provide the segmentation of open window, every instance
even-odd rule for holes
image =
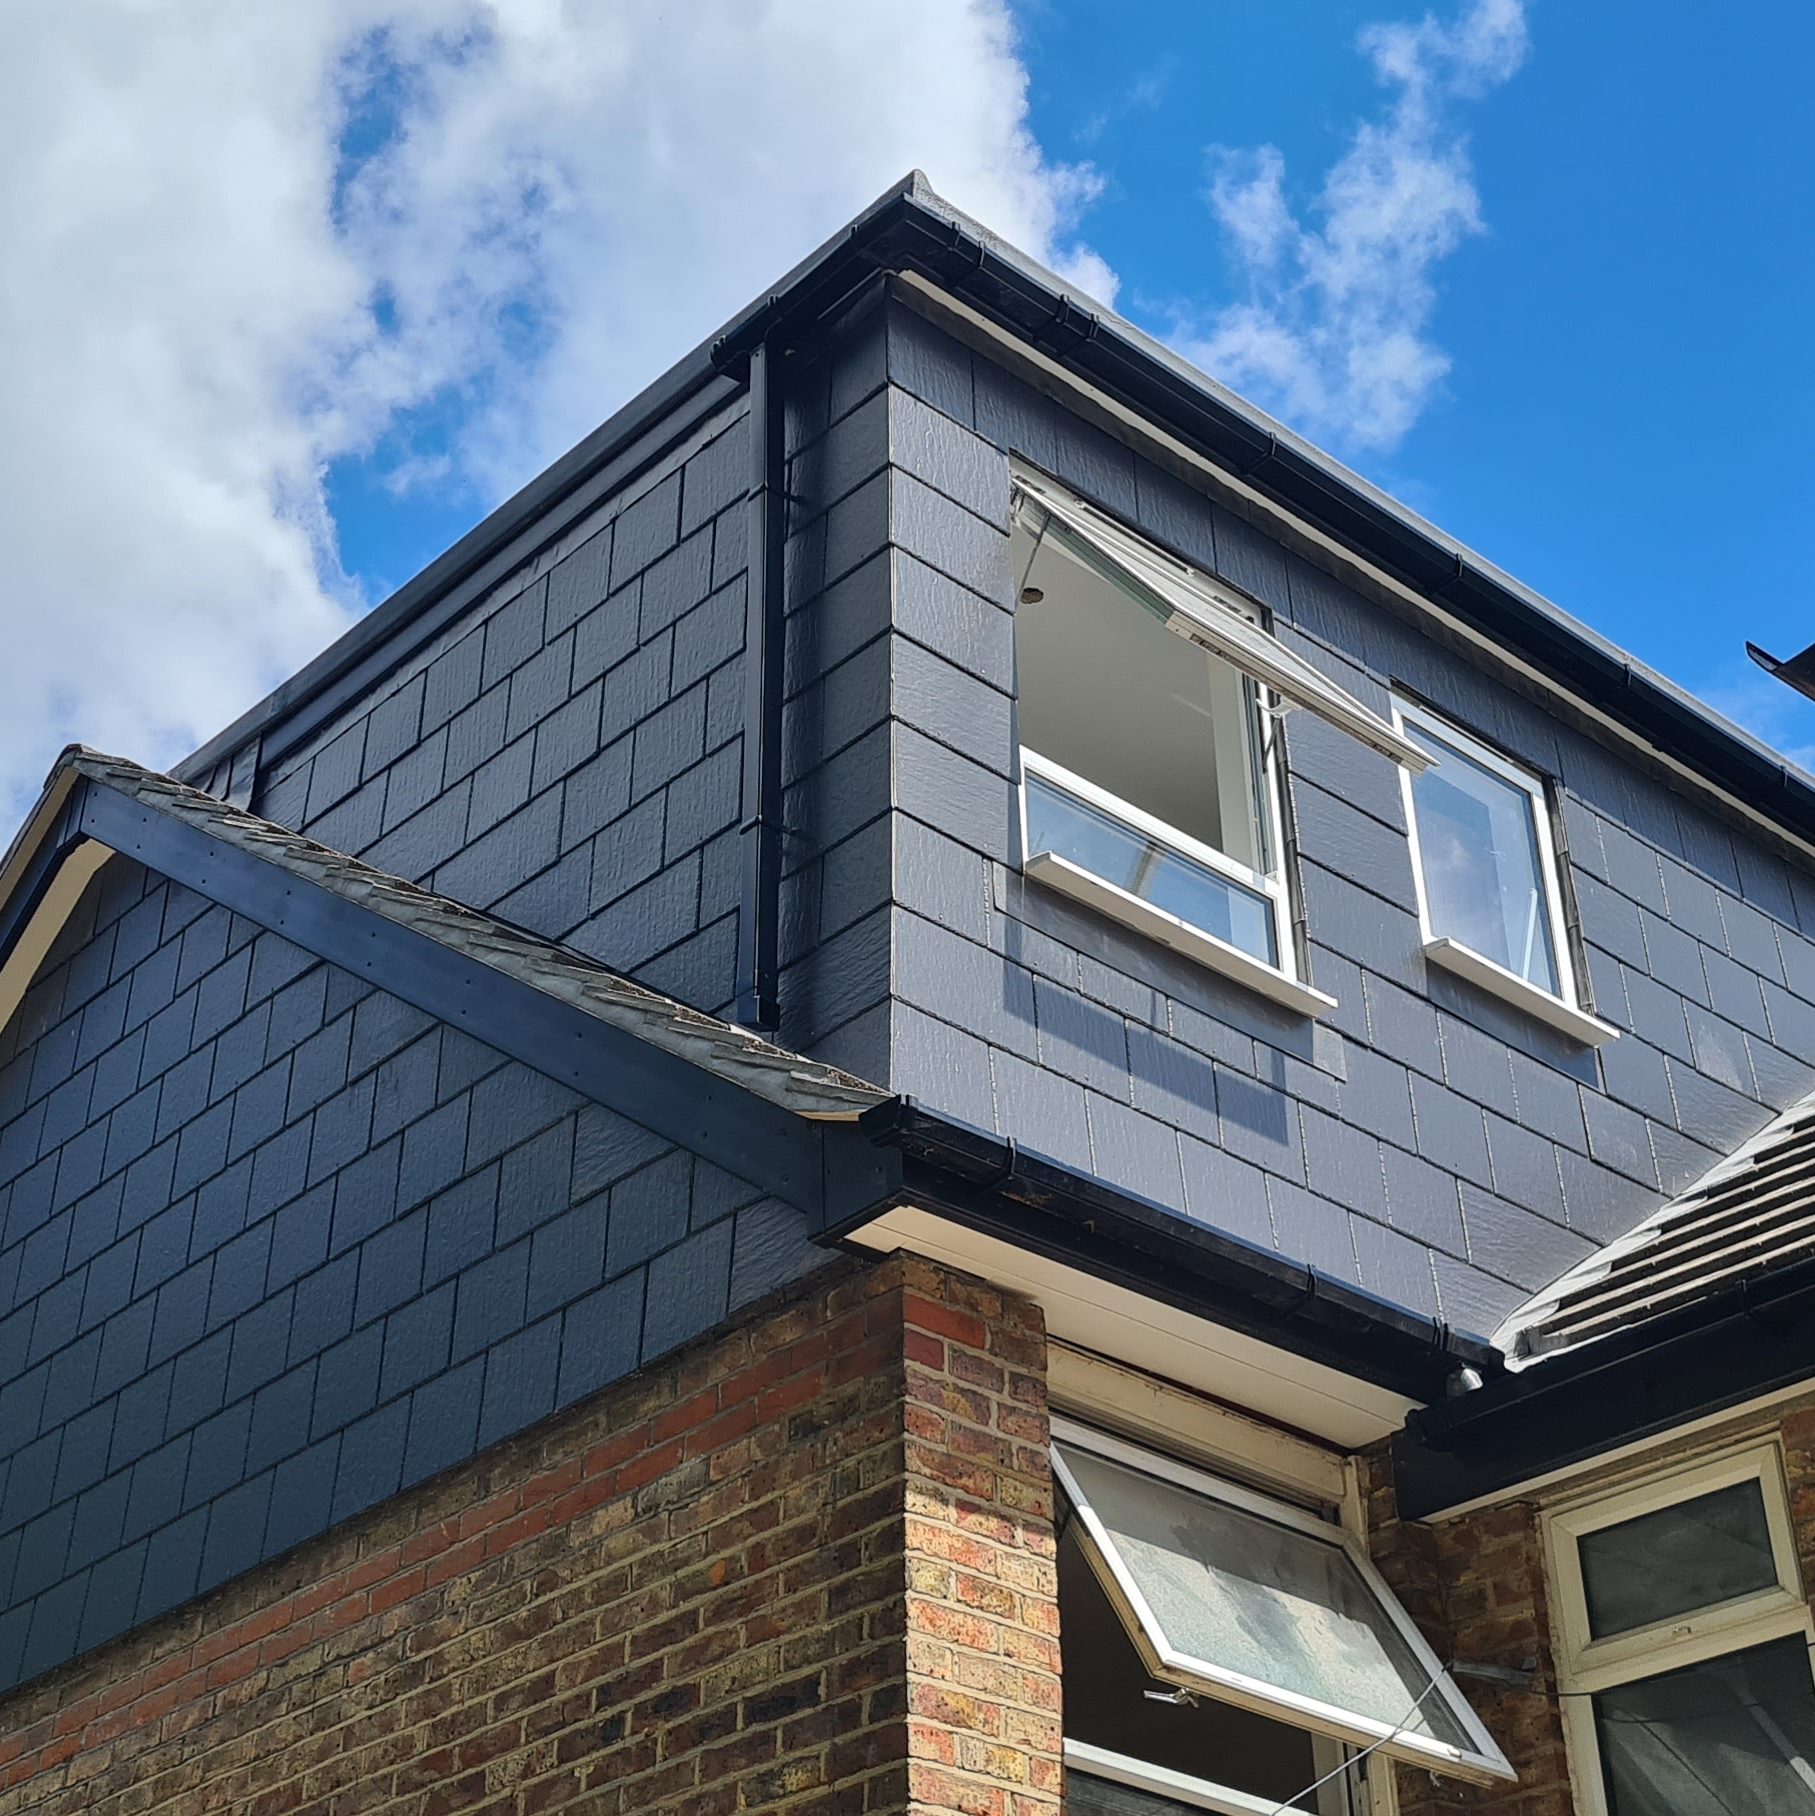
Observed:
[[[1763,1444],[1616,1492],[1552,1516],[1549,1527],[1565,1724],[1583,1816],[1729,1816],[1741,1810],[1771,1811],[1774,1816],[1815,1816],[1815,1682],[1810,1653],[1815,1631],[1801,1582],[1780,1457],[1774,1444]]]
[[[1396,699],[1394,715],[1404,734],[1423,750],[1429,765],[1404,785],[1426,956],[1588,1044],[1600,1044],[1616,1032],[1581,1009],[1569,950],[1555,848],[1542,781],[1423,707]]]
[[[1028,874],[1301,1011],[1318,1014],[1334,1004],[1300,979],[1292,939],[1279,812],[1277,724],[1291,705],[1316,711],[1383,753],[1417,769],[1429,760],[1415,744],[1268,634],[1258,606],[1141,541],[1128,530],[1045,481],[1023,476],[1016,483],[1014,554],[1019,585],[1016,636],[1023,774],[1025,865]]]
[[[1339,1525],[1293,1506],[1063,1420],[1054,1422],[1054,1467],[1063,1498],[1059,1562],[1069,1808],[1073,1816],[1167,1816],[1191,1809],[1260,1816],[1282,1808],[1351,1816],[1359,1775],[1343,1768],[1357,1753],[1375,1750],[1442,1772],[1483,1780],[1513,1776],[1504,1757],[1353,1539]]]

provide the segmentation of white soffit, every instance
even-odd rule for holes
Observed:
[[[1049,1336],[1163,1377],[1350,1451],[1397,1432],[1417,1402],[1289,1352],[917,1207],[896,1206],[851,1233],[849,1240],[880,1253],[904,1250],[986,1279],[1041,1304]]]

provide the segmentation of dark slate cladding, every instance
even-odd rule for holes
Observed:
[[[262,774],[254,811],[387,871],[571,945],[694,1006],[714,1011],[733,1000],[741,747],[746,421],[736,412],[573,527],[324,732]]]
[[[801,1218],[734,1178],[189,891],[116,858],[95,879],[0,1042],[0,1685],[14,1683],[180,1603],[641,1365],[813,1264]]]
[[[895,304],[882,339],[889,384],[866,434],[887,447],[888,477],[865,503],[889,548],[841,584],[874,615],[894,588],[893,646],[845,656],[850,694],[892,714],[892,1003],[887,1084],[1042,1151],[1471,1331],[1491,1331],[1526,1295],[1638,1221],[1815,1083],[1815,877],[1300,557],[1050,398]],[[1286,721],[1286,757],[1312,980],[1341,1001],[1327,1023],[1299,1020],[1018,876],[1007,453],[1011,451],[1266,603],[1282,639],[1381,710],[1391,679],[1553,779],[1594,1007],[1623,1037],[1592,1053],[1423,963],[1398,779],[1390,763],[1300,711]],[[881,836],[868,865],[827,866],[819,904],[833,934],[880,901]],[[855,644],[856,606],[813,638]]]

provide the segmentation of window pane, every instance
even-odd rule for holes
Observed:
[[[1078,1521],[1073,1517],[1060,1540],[1058,1561],[1065,1732],[1067,1738],[1278,1803],[1296,1797],[1320,1776],[1310,1733],[1207,1698],[1193,1706],[1148,1699],[1146,1690],[1170,1688],[1150,1676],[1078,1541]],[[1075,1766],[1068,1773],[1069,1816],[1177,1810],[1184,1807],[1164,1797],[1089,1778]],[[1316,1809],[1315,1800],[1292,1806]]]
[[[1271,965],[1278,963],[1272,904],[1266,896],[1242,887],[1214,870],[1152,841],[1110,814],[1075,797],[1044,778],[1030,773],[1026,779],[1029,853],[1052,852]]]
[[[1267,871],[1271,862],[1256,781],[1253,690],[1233,666],[1168,630],[1135,596],[1074,555],[1059,533],[1049,532],[1038,544],[1023,527],[1015,535],[1016,570],[1025,591],[1015,619],[1021,742],[1063,767],[1252,870]]]
[[[1815,1694],[1806,1642],[1790,1638],[1599,1694],[1594,1703],[1610,1816],[1739,1816],[1743,1812],[1788,1816],[1815,1814]]]
[[[1532,800],[1527,793],[1421,725],[1408,722],[1407,735],[1436,761],[1412,783],[1424,889],[1434,935],[1451,938],[1554,995],[1558,992],[1558,976]]]
[[[1437,1690],[1413,1707],[1429,1683],[1425,1670],[1339,1542],[1319,1537],[1205,1497],[1185,1487],[1065,1445],[1058,1450],[1149,1608],[1168,1650],[1292,1695],[1458,1748],[1473,1748]]]
[[[1752,1479],[1583,1535],[1577,1542],[1591,1632],[1600,1639],[1773,1587],[1779,1579],[1760,1484]]]

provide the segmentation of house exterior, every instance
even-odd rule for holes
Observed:
[[[0,870],[0,1811],[936,1811],[1113,1816],[1814,1810],[1815,1390],[1809,1161],[1815,1117],[1815,783],[986,233],[911,177],[173,776],[69,750]]]

